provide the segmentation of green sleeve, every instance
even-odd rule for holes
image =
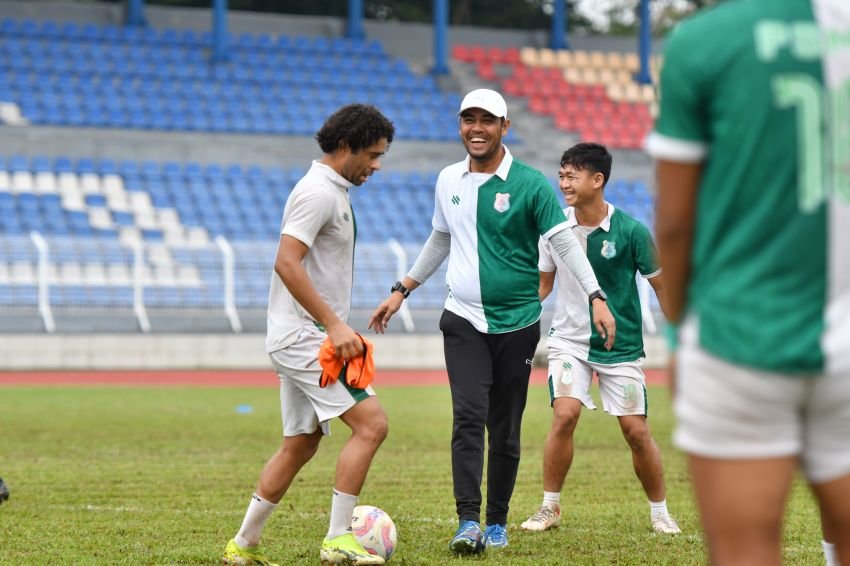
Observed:
[[[632,233],[632,245],[635,263],[638,270],[644,276],[649,275],[658,271],[659,267],[656,247],[648,228],[641,223],[636,222],[636,226]]]
[[[557,226],[566,222],[566,219],[562,208],[553,190],[546,179],[541,173],[535,181],[534,190],[533,213],[538,232],[542,236],[548,237],[552,234],[548,233]]]
[[[654,129],[657,133],[670,138],[699,142],[708,141],[707,121],[708,97],[705,91],[704,80],[705,67],[711,61],[702,61],[702,54],[706,50],[697,48],[698,39],[689,21],[676,27],[669,37],[665,47],[664,60],[660,80],[660,111]]]

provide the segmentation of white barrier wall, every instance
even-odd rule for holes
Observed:
[[[45,335],[35,334],[13,335],[5,334],[0,341],[0,371],[71,370],[266,369],[270,366],[264,350],[265,336],[258,334],[221,334],[89,335]],[[441,335],[437,334],[368,336],[375,343],[376,367],[386,369],[443,369],[444,365]],[[646,367],[663,367],[666,360],[666,348],[661,338],[655,336],[646,338]],[[546,352],[545,338],[538,347],[534,365],[545,366]]]

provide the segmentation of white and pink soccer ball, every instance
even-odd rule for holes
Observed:
[[[387,560],[393,555],[397,542],[397,530],[392,520],[388,514],[377,507],[366,505],[355,506],[352,522],[352,530],[355,537],[365,550],[371,554],[380,556]]]

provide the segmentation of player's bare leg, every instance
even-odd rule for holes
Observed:
[[[699,509],[706,538],[711,563],[727,566],[740,566],[757,564],[762,566],[781,565],[781,530],[784,508],[798,462],[795,457],[752,460],[719,460],[690,455],[689,461]]]
[[[846,475],[841,478],[828,482],[812,486],[820,504],[824,535],[825,539],[834,544],[839,564],[850,564],[850,475]]]
[[[646,494],[650,501],[662,501],[666,498],[661,456],[658,446],[651,434],[646,417],[642,415],[619,416],[618,419],[622,433],[631,450],[634,470]]]
[[[524,530],[541,531],[560,526],[560,503],[547,501],[548,497],[559,498],[567,474],[571,466],[574,452],[574,432],[581,414],[582,404],[578,399],[567,397],[554,399],[553,406],[553,419],[544,446],[544,501],[540,508],[528,519],[520,525]]]
[[[553,405],[553,416],[551,426],[544,445],[544,490],[551,492],[560,492],[572,463],[574,452],[574,433],[581,413],[582,403],[577,399],[569,397],[555,399]]]
[[[358,495],[366,478],[367,473],[373,458],[381,444],[388,434],[388,427],[386,415],[376,397],[371,396],[354,406],[340,417],[343,422],[351,428],[352,434],[342,449],[337,461],[335,485],[336,489],[354,495]]]
[[[316,453],[322,437],[321,428],[312,433],[290,436],[284,438],[278,450],[267,462],[261,474],[256,493],[265,499],[273,503],[278,503],[288,489],[298,472]]]

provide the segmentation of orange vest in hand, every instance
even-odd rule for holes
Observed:
[[[320,387],[324,387],[337,381],[341,375],[349,386],[360,389],[364,389],[370,385],[374,377],[375,371],[373,353],[374,347],[372,343],[358,334],[363,346],[362,354],[346,363],[335,355],[334,349],[329,339],[325,339],[320,348],[318,358],[323,371],[320,380]]]

